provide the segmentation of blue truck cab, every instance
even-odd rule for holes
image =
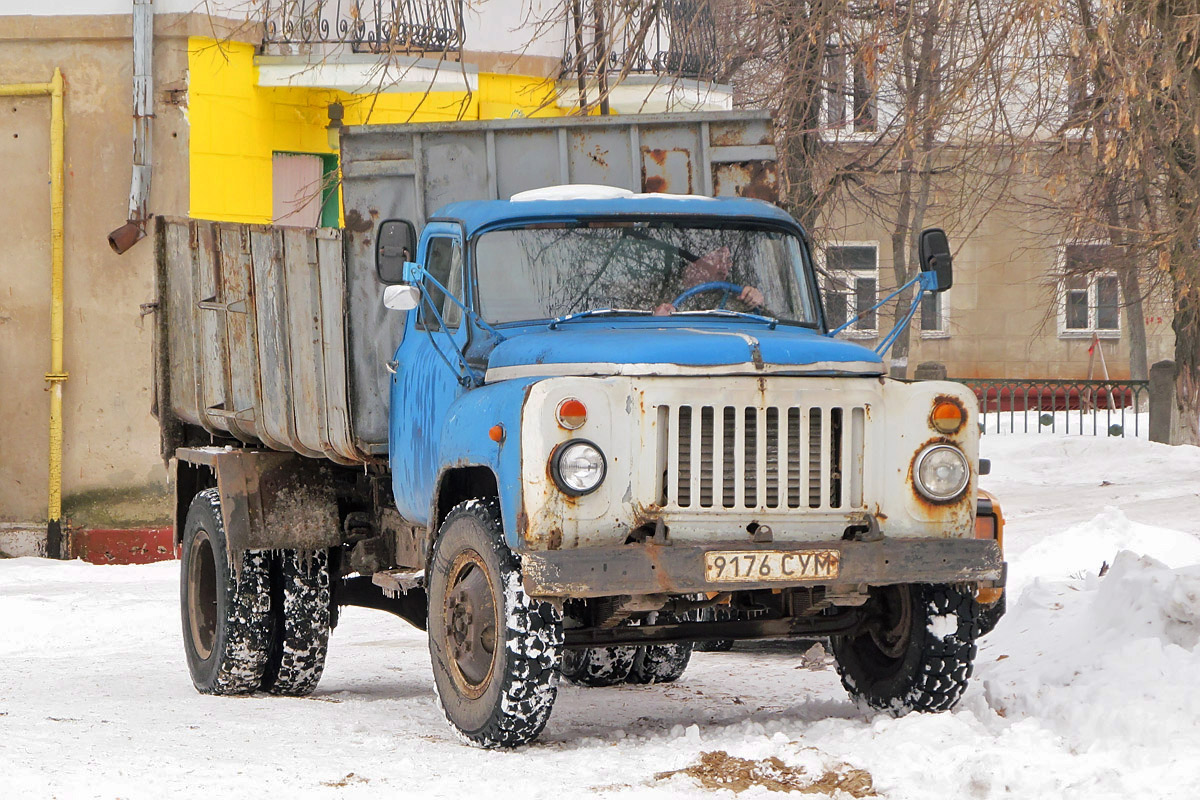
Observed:
[[[160,418],[176,474],[184,645],[193,681],[201,692],[305,694],[316,685],[339,607],[352,604],[390,611],[427,631],[437,697],[451,724],[468,741],[486,747],[522,745],[546,725],[560,679],[590,686],[678,681],[695,649],[711,642],[792,637],[827,639],[846,689],[862,703],[895,712],[946,710],[962,697],[978,639],[1003,611],[1002,518],[997,504],[980,489],[976,398],[958,383],[890,380],[881,352],[836,337],[825,320],[819,280],[804,229],[781,208],[758,199],[641,192],[609,186],[575,184],[516,192],[508,199],[450,201],[422,219],[378,213],[346,222],[351,236],[341,257],[323,235],[164,223],[160,228]],[[945,290],[952,278],[945,234],[931,229],[920,236],[921,273],[909,285],[909,318],[924,291]],[[215,305],[225,320],[210,382],[206,347],[192,344],[193,372],[174,366],[185,318],[200,342]],[[206,247],[218,253],[214,297],[204,298]],[[255,380],[258,394],[238,407],[239,368]],[[364,313],[341,310],[330,299],[359,292]],[[174,261],[186,262],[198,285],[172,280]],[[243,240],[247,280],[229,279]],[[204,403],[223,374],[227,401]],[[321,370],[309,384],[303,354],[311,353]],[[305,422],[308,397],[319,397],[314,425]],[[369,435],[376,418],[386,420],[386,437]]]

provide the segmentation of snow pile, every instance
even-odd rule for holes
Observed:
[[[1200,691],[1196,689],[1200,658],[1200,566],[1172,568],[1153,558],[1122,550],[1102,578],[1095,572],[1070,582],[1035,580],[1022,595],[982,652],[983,663],[977,673],[989,706],[1015,726],[1027,719],[1062,736],[1071,750],[1105,752],[1152,769],[1160,768],[1165,755],[1174,752],[1200,753]]]

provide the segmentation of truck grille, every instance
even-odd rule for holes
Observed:
[[[713,509],[858,509],[863,507],[865,407],[820,407],[659,405],[657,409],[658,432],[659,496],[663,508],[685,510]]]

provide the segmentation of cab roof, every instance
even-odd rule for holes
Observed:
[[[552,193],[548,190],[537,190],[511,200],[471,201],[451,203],[440,208],[428,221],[454,221],[462,223],[468,237],[484,229],[514,223],[542,221],[569,221],[600,217],[702,216],[717,219],[752,219],[799,228],[798,223],[781,208],[763,201],[744,198],[713,198],[696,195],[640,194],[628,193],[607,197],[572,196],[566,192]],[[570,187],[551,187],[560,190]]]

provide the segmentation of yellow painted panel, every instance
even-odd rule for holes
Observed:
[[[265,88],[258,87],[253,45],[195,37],[189,40],[190,212],[193,217],[231,221],[266,223],[272,220],[272,160],[274,152],[329,153],[327,105],[338,100],[345,108],[344,123],[348,125],[444,121],[532,116],[562,116],[564,112],[554,104],[554,81],[530,76],[480,73],[478,91],[388,93],[355,95],[334,90],[302,87]]]

